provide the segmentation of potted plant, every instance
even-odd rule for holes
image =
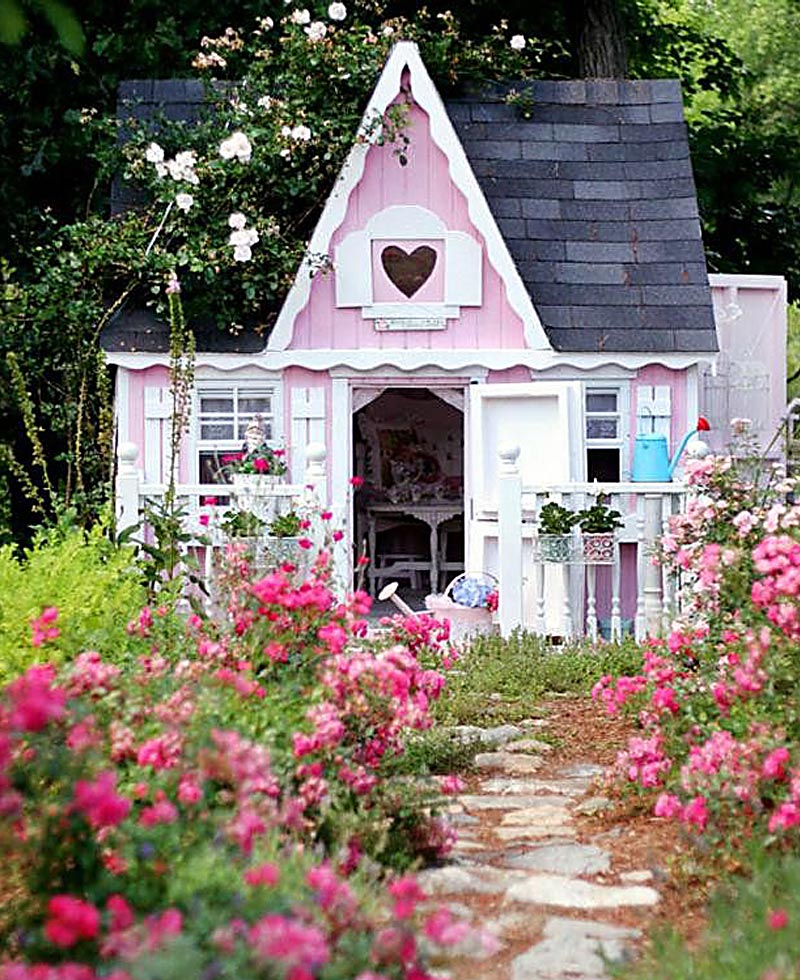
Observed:
[[[573,530],[578,518],[574,512],[554,501],[550,501],[540,509],[538,521],[538,549],[540,558],[547,562],[568,562],[572,556],[573,546]]]
[[[614,531],[623,525],[621,513],[610,507],[602,497],[598,497],[597,501],[590,507],[579,512],[576,517],[582,532],[582,543],[584,560],[589,564],[612,563],[614,558]]]
[[[277,565],[288,563],[295,565],[299,569],[304,570],[312,553],[311,549],[300,544],[304,524],[297,512],[292,510],[284,514],[281,514],[273,518],[268,528],[268,534],[265,544],[270,564]]]
[[[282,481],[287,469],[284,449],[274,449],[265,443],[250,448],[246,447],[242,452],[228,455],[223,458],[226,473],[230,478],[237,503],[242,510],[251,512],[267,523],[275,517],[278,496],[273,492],[274,485]]]

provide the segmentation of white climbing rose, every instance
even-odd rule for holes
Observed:
[[[310,12],[306,9],[302,9],[298,10],[294,10],[289,19],[294,23],[300,25],[307,25],[310,21]]]
[[[524,49],[526,45],[526,40],[524,36],[520,34],[517,34],[512,37],[510,41],[510,45],[513,50],[520,51]]]
[[[328,8],[328,15],[331,20],[336,21],[342,21],[346,18],[347,12],[345,4],[340,2],[332,2]]]
[[[175,202],[177,207],[184,212],[188,212],[194,203],[194,199],[192,195],[187,193],[178,193],[175,197]]]
[[[155,164],[164,162],[164,150],[160,145],[152,141],[145,150],[145,159],[149,162]]]
[[[252,251],[250,247],[246,245],[240,245],[235,248],[233,257],[236,262],[245,262],[251,260],[252,256]]]
[[[242,212],[234,212],[229,215],[228,224],[231,229],[238,230],[243,229],[246,224],[246,218]]]
[[[322,21],[315,21],[304,29],[310,41],[315,42],[321,41],[325,36],[327,32],[327,27]]]
[[[252,146],[246,135],[242,131],[237,131],[220,143],[219,150],[220,156],[224,159],[232,159],[236,158],[243,162],[249,162],[252,154]]]
[[[301,124],[292,128],[290,135],[293,140],[305,142],[311,140],[311,131],[308,126]]]

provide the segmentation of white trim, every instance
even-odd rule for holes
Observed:
[[[736,287],[746,289],[786,289],[787,281],[782,275],[765,275],[729,273],[727,274],[717,273],[708,275],[709,286],[724,288]]]
[[[391,368],[407,372],[430,368],[441,374],[456,371],[472,373],[473,369],[482,370],[500,370],[520,366],[539,371],[564,365],[583,370],[600,368],[632,370],[655,364],[675,370],[680,370],[699,363],[715,364],[716,352],[675,353],[577,352],[538,351],[518,348],[503,350],[452,349],[448,350],[360,348],[362,349],[270,351],[259,354],[197,354],[197,368],[211,368],[224,372],[249,369],[279,371],[291,366],[318,371],[336,369],[374,373],[379,370],[386,374]],[[109,353],[107,359],[109,364],[140,370],[157,365],[169,365],[169,354]]]
[[[330,469],[330,498],[334,524],[345,532],[344,541],[350,543],[353,539],[354,520],[349,481],[352,474],[352,431],[351,388],[348,380],[343,378],[332,379],[331,388],[330,445],[329,449]],[[337,549],[335,553],[335,570],[337,579],[346,592],[350,592],[353,579],[353,556],[351,547]]]
[[[407,69],[410,73],[414,100],[429,116],[431,138],[447,158],[451,180],[465,196],[471,222],[484,240],[487,257],[503,281],[509,303],[522,320],[528,347],[533,350],[552,350],[527,290],[515,265],[475,176],[442,101],[423,63],[416,45],[403,40],[393,48],[366,109],[361,130],[368,129],[377,117],[381,118],[401,90],[402,73]],[[329,255],[331,239],[346,217],[350,195],[362,178],[371,142],[354,142],[313,234],[307,252],[281,310],[268,343],[268,350],[285,350],[291,343],[295,320],[309,299],[313,272],[311,255]]]
[[[437,302],[415,303],[408,303],[380,302],[361,307],[361,315],[363,319],[395,319],[409,321],[417,319],[426,320],[437,318],[444,319],[454,319],[460,316],[460,307]],[[441,326],[423,328],[426,329],[445,329],[446,325],[443,321]],[[414,329],[406,326],[404,329]]]
[[[686,412],[686,428],[690,428],[700,415],[700,373],[697,365],[690,367],[687,371],[685,380]]]
[[[117,445],[131,441],[130,430],[130,400],[129,369],[122,368],[117,371],[115,382],[115,405]]]

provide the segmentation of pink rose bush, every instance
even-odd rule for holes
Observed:
[[[281,570],[250,582],[247,561],[234,551],[226,574],[229,600],[225,625],[194,615],[187,619],[165,608],[143,610],[129,626],[132,654],[116,664],[99,652],[85,652],[61,669],[37,663],[0,693],[0,839],[7,878],[20,884],[13,925],[1,939],[0,980],[120,980],[159,975],[263,977],[298,980],[339,976],[426,979],[421,941],[447,946],[463,939],[464,927],[430,906],[412,876],[398,874],[419,858],[437,858],[452,844],[452,831],[437,815],[443,796],[391,775],[408,733],[427,729],[445,677],[431,665],[452,659],[436,626],[397,623],[380,643],[367,639],[364,620],[370,599],[358,593],[341,601],[330,589],[325,555],[306,583]],[[57,614],[50,613],[37,632],[55,629]],[[769,765],[776,774],[786,764],[776,756]]]
[[[592,693],[610,715],[622,711],[635,715],[640,731],[618,756],[614,775],[623,785],[652,798],[655,816],[682,822],[690,832],[708,835],[726,850],[752,837],[785,848],[798,844],[800,823],[800,718],[797,714],[798,677],[797,644],[800,633],[800,505],[788,502],[789,482],[763,482],[731,458],[708,457],[688,465],[688,479],[693,491],[684,513],[673,518],[662,541],[661,558],[675,576],[682,612],[665,639],[650,639],[642,648],[642,668],[636,676],[603,677]]]

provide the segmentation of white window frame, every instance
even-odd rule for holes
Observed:
[[[620,482],[627,482],[630,478],[630,383],[617,380],[604,381],[600,378],[585,381],[583,389],[583,424],[584,462],[588,481],[588,450],[593,449],[618,449],[620,454]],[[588,421],[590,417],[604,418],[614,418],[618,419],[617,438],[589,438],[588,433]],[[617,401],[617,409],[613,412],[603,412],[589,411],[587,403],[589,394],[615,394]]]
[[[285,436],[283,394],[283,385],[279,375],[266,374],[234,377],[198,378],[195,383],[190,432],[192,448],[191,461],[192,479],[198,483],[200,479],[200,453],[205,452],[217,452],[224,454],[240,451],[244,440],[240,438],[205,440],[200,437],[201,426],[200,397],[212,395],[232,395],[234,403],[234,431],[237,431],[239,419],[238,402],[241,397],[254,396],[269,394],[272,399],[272,435],[268,442],[272,448],[285,448]]]

